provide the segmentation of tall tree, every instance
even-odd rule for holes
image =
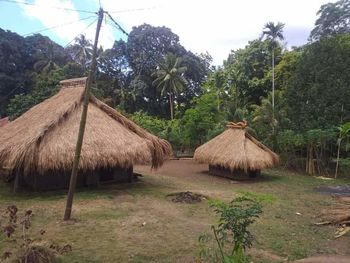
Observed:
[[[36,34],[25,38],[28,50],[26,51],[29,58],[29,63],[33,70],[37,73],[42,73],[40,72],[48,73],[50,70],[55,69],[59,66],[63,66],[70,61],[69,55],[65,52],[64,48],[59,45],[47,37],[39,34]]]
[[[164,96],[165,93],[167,93],[169,97],[171,120],[175,119],[174,118],[174,111],[173,107],[175,96],[186,87],[187,81],[183,76],[187,69],[187,67],[181,65],[182,63],[182,58],[176,56],[172,53],[168,53],[165,57],[164,61],[159,64],[159,69],[152,74],[157,78],[153,82],[157,89],[160,90],[161,96]]]
[[[168,52],[172,53],[183,60],[183,66],[188,67],[184,75],[188,82],[183,93],[179,94],[177,98],[183,112],[190,106],[190,102],[194,96],[201,94],[201,85],[205,80],[209,70],[211,58],[208,54],[195,54],[187,50],[180,44],[179,37],[168,28],[164,27],[156,27],[146,24],[133,28],[129,35],[126,45],[126,56],[128,64],[128,69],[130,70],[129,81],[130,85],[137,85],[137,90],[141,91],[137,97],[137,110],[143,110],[151,114],[164,117],[168,116],[168,100],[159,97],[159,94],[152,83],[154,79],[152,75]]]
[[[91,41],[86,38],[85,35],[81,34],[80,36],[76,38],[74,44],[67,47],[67,50],[73,60],[81,65],[85,67],[89,67],[88,66],[91,61],[92,57],[92,46],[93,48]]]
[[[350,106],[349,102],[350,92],[350,35],[346,34],[332,37],[323,38],[316,42],[306,46],[299,59],[294,73],[288,85],[285,95],[288,105],[288,114],[293,124],[293,129],[300,131],[306,131],[312,129],[324,129],[338,126],[342,118],[345,122],[350,120]]]
[[[63,47],[60,46],[47,37],[37,34],[24,38],[14,33],[0,29],[0,115],[6,115],[10,114],[7,110],[8,104],[13,97],[19,94],[27,94],[33,91],[36,81],[37,75],[43,72],[47,73],[57,66],[62,66],[69,62],[69,57],[64,51]]]
[[[58,68],[58,66],[56,62],[55,61],[55,55],[53,45],[54,44],[50,43],[49,44],[47,48],[47,52],[42,60],[37,61],[34,65],[34,69],[38,71],[43,73],[47,73],[54,69]]]
[[[129,101],[125,101],[124,99],[130,96],[124,96],[128,94],[131,78],[132,71],[130,68],[126,55],[126,43],[121,40],[115,42],[112,48],[106,50],[99,56],[98,65],[98,76],[96,81],[97,85],[97,91],[98,91],[95,95],[99,96],[113,108],[117,106],[121,103],[125,106],[121,108],[129,110],[130,107],[124,107],[129,105]]]
[[[276,24],[273,22],[269,22],[265,24],[262,35],[262,38],[265,37],[270,40],[272,56],[272,106],[273,112],[274,114],[275,100],[275,76],[274,72],[275,68],[275,49],[278,44],[277,40],[282,40],[284,39],[283,32],[284,24],[279,22]]]
[[[263,97],[267,96],[271,88],[271,78],[270,74],[271,70],[271,60],[270,43],[267,39],[263,41],[259,40],[254,40],[249,42],[245,48],[232,51],[224,65],[227,73],[227,80],[231,85],[236,87],[237,95],[239,95],[239,100],[245,101],[245,104],[259,104],[262,96]],[[277,65],[281,57],[281,48],[278,46],[275,50],[275,59]]]
[[[319,17],[315,23],[315,28],[311,31],[309,39],[313,41],[319,40],[320,38],[330,36],[337,34],[346,33],[350,33],[350,0],[341,0],[334,3],[329,3],[322,5],[317,14]]]
[[[24,38],[15,33],[14,33],[0,29],[0,117],[4,117],[8,114],[6,110],[7,105],[11,97],[19,93],[24,92],[29,88],[26,82],[25,73],[28,68],[28,57],[26,52],[27,48]]]

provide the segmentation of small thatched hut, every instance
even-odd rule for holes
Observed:
[[[62,81],[60,90],[57,94],[32,108],[18,118],[1,128],[0,135],[0,165],[8,170],[10,181],[17,177],[19,186],[41,190],[67,188],[69,184],[70,176],[75,150],[82,109],[83,96],[86,82],[86,78],[79,78]],[[155,168],[161,165],[166,158],[171,154],[171,147],[169,143],[147,132],[115,110],[91,95],[88,109],[87,120],[81,155],[77,186],[92,185],[97,184],[101,181],[133,181],[133,164],[150,164]]]
[[[197,148],[194,155],[195,160],[201,163],[209,163],[209,173],[215,175],[231,178],[243,178],[247,176],[254,177],[260,174],[260,170],[277,164],[279,160],[278,156],[268,148],[253,137],[246,131],[246,122],[242,123],[231,123],[227,125],[227,129],[222,133],[206,143]]]

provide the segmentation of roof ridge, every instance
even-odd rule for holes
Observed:
[[[236,129],[244,129],[248,126],[248,122],[245,120],[238,122],[228,122],[226,126],[227,128]]]
[[[76,78],[66,79],[59,82],[61,89],[66,88],[72,88],[78,86],[85,86],[87,81],[88,77],[79,77],[81,78]]]

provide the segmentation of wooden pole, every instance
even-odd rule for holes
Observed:
[[[69,189],[67,197],[67,201],[64,216],[64,220],[70,220],[74,195],[76,186],[78,170],[83,140],[85,129],[87,114],[88,107],[90,95],[90,88],[92,83],[92,79],[96,69],[97,60],[97,56],[98,40],[102,22],[103,18],[104,12],[101,7],[98,13],[98,19],[95,37],[93,49],[92,63],[90,69],[88,76],[87,82],[85,88],[83,107],[80,124],[78,136],[75,153],[74,161],[70,180]]]

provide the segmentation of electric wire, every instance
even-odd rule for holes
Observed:
[[[20,4],[24,5],[39,6],[43,7],[56,9],[60,10],[71,11],[77,12],[88,13],[94,14],[97,12],[91,11],[78,9],[66,8],[62,7],[54,6],[38,5],[34,3],[25,2],[13,0],[0,0],[0,2],[4,2]]]
[[[97,21],[97,19],[94,20],[94,21],[89,24],[86,28],[77,35],[70,41],[65,45],[65,49],[66,48],[79,36],[83,34],[84,34],[85,31]]]
[[[53,27],[46,28],[36,31],[22,35],[24,37],[34,34],[40,33],[45,31],[57,28],[66,26],[67,25],[73,24],[77,22],[89,19],[93,17],[96,17],[94,16],[88,16],[90,17],[86,17],[75,21],[73,21],[66,23],[58,25],[52,26]]]
[[[118,29],[127,36],[129,36],[129,35],[121,26],[120,24],[119,26],[119,22],[118,24],[110,14],[109,12],[105,12],[107,15],[116,26],[117,28]]]
[[[112,25],[117,29],[121,31],[127,36],[129,36],[129,35],[113,18],[110,14],[109,12],[105,12],[110,19],[113,23]],[[162,63],[162,61],[160,61],[151,56],[148,56],[148,59],[152,60],[155,63],[159,65],[163,64]],[[142,45],[141,48],[143,52],[143,53],[147,53],[147,52],[143,47]]]
[[[122,10],[110,11],[109,13],[113,14],[118,13],[126,13],[133,12],[144,11],[151,10],[159,8],[158,6],[154,6],[152,7],[142,8],[126,9]]]

